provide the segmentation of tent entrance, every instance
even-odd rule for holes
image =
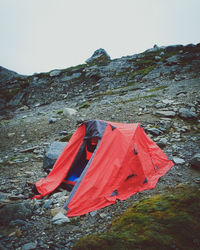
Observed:
[[[97,137],[92,137],[90,138],[84,139],[82,144],[72,165],[66,177],[63,182],[64,183],[63,187],[64,187],[69,191],[71,191],[73,187],[79,179],[83,171],[87,165],[92,156],[96,148],[99,138]]]

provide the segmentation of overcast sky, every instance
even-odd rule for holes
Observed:
[[[111,57],[113,59],[142,52],[156,44],[159,46],[177,44],[181,44],[185,45],[191,43],[196,44],[200,42],[200,0],[0,0],[0,65],[21,74],[30,74],[49,71],[55,69],[60,69],[84,63],[93,53],[97,48],[104,48]]]

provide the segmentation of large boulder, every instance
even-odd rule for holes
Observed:
[[[86,63],[89,64],[93,63],[96,64],[100,64],[110,62],[111,58],[110,60],[110,57],[104,49],[100,48],[101,49],[96,50],[90,58],[86,60]]]
[[[197,114],[190,110],[186,108],[180,108],[179,111],[179,116],[184,119],[197,119]]]
[[[33,209],[29,201],[18,202],[9,204],[8,204],[4,206],[0,209],[0,218],[1,224],[6,225],[10,223],[11,221],[18,220],[24,220],[31,217],[33,212],[32,209]]]
[[[194,155],[190,160],[191,161],[189,161],[192,166],[199,169],[200,171],[200,153],[198,153]]]
[[[43,162],[43,168],[45,172],[49,173],[53,167],[53,166],[55,163],[57,159],[62,152],[65,147],[66,147],[67,143],[65,142],[53,142],[49,147],[46,152]]]

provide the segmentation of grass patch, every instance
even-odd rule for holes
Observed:
[[[79,110],[88,108],[91,104],[90,102],[87,102],[83,104],[79,107]]]
[[[59,110],[58,109],[57,114],[63,114],[63,110]]]
[[[153,98],[158,96],[153,94],[151,95],[143,96],[129,99],[127,100],[122,101],[120,102],[125,103],[137,101],[139,100]]]
[[[168,87],[166,86],[159,86],[161,87],[157,87],[150,90],[146,91],[146,93],[149,93],[157,91],[162,90]]]
[[[61,142],[68,142],[72,136],[74,134],[72,133],[69,134],[65,136],[60,139]]]
[[[62,73],[69,73],[67,74],[71,75],[76,72],[82,71],[87,65],[88,64],[79,64],[81,65],[74,66],[61,70]]]
[[[200,245],[200,212],[199,208],[200,202],[200,191],[198,187],[186,187],[182,187],[173,189],[168,193],[151,197],[135,203],[118,218],[112,222],[111,226],[108,232],[86,236],[82,238],[74,245],[73,250],[78,250],[85,249],[92,250],[101,249],[105,250],[114,249],[118,250],[125,249],[166,249],[164,250],[173,249],[181,249],[185,250],[190,249],[199,249]]]
[[[155,65],[151,65],[144,68],[140,69],[139,69],[131,73],[130,74],[130,78],[133,79],[138,75],[140,75],[144,76],[148,74],[150,72],[155,68]]]

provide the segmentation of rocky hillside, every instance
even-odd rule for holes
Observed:
[[[164,193],[171,187],[180,188],[186,185],[193,186],[198,188],[200,183],[200,92],[200,44],[194,45],[190,44],[186,46],[179,45],[164,47],[155,47],[139,54],[111,60],[108,54],[102,49],[97,50],[84,64],[65,69],[58,69],[45,73],[41,73],[30,76],[23,76],[0,67],[0,165],[1,169],[0,176],[1,191],[0,196],[0,249],[71,249],[75,242],[83,236],[93,233],[105,232],[110,226],[112,220],[117,218],[134,202],[154,194]],[[46,175],[43,169],[43,160],[46,148],[54,142],[66,142],[77,127],[77,123],[89,119],[95,119],[110,120],[120,122],[140,122],[148,134],[164,151],[175,164],[167,174],[160,179],[155,189],[142,192],[131,197],[127,200],[91,213],[85,216],[62,221],[59,225],[53,218],[60,209],[69,193],[65,190],[61,190],[39,201],[27,199],[31,192],[28,182],[34,182]],[[198,246],[199,241],[195,239],[193,246]]]
[[[30,108],[35,106],[44,105],[61,100],[72,101],[77,102],[80,106],[88,102],[99,100],[106,95],[111,95],[112,91],[123,96],[129,92],[139,88],[159,86],[164,88],[167,84],[163,85],[165,81],[178,81],[190,78],[199,78],[200,44],[196,45],[190,45],[185,46],[179,45],[174,46],[162,47],[154,46],[154,48],[148,50],[143,53],[112,60],[103,49],[96,50],[92,57],[87,60],[85,64],[61,70],[52,70],[51,72],[35,74],[31,76],[22,76],[1,67],[0,70],[0,96],[1,100],[0,109],[11,109],[25,105]]]

